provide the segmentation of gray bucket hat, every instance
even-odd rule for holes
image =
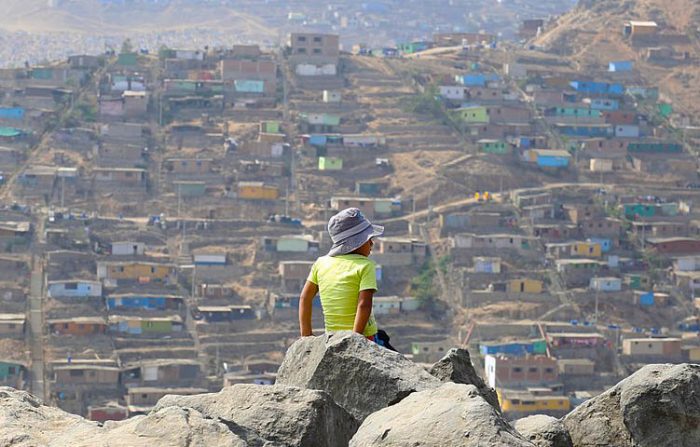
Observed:
[[[328,230],[333,244],[328,254],[330,256],[337,256],[347,254],[352,252],[359,248],[373,237],[380,236],[384,233],[384,227],[372,224],[362,213],[358,208],[348,208],[331,217],[328,223]]]

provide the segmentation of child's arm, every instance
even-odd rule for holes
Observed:
[[[359,292],[358,306],[354,323],[353,331],[362,334],[364,331],[372,312],[374,289],[370,289],[366,290],[363,290]]]
[[[312,282],[306,281],[305,285],[300,295],[299,304],[299,315],[300,333],[302,337],[312,335],[312,306],[314,298],[318,292],[318,286]]]

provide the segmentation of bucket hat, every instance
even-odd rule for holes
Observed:
[[[337,256],[350,253],[358,249],[373,237],[380,236],[384,233],[384,227],[377,225],[373,225],[362,213],[358,208],[349,208],[341,211],[329,219],[328,226],[328,230],[333,244],[328,254],[330,256]]]

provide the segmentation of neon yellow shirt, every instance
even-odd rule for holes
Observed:
[[[373,261],[364,256],[356,254],[349,254],[334,257],[326,256],[320,257],[313,265],[307,280],[319,286],[320,299],[324,315],[326,332],[346,330],[353,330],[354,323],[359,299],[359,292],[363,290],[377,290],[376,275],[376,265]],[[363,333],[367,338],[376,334],[378,329],[372,312]]]

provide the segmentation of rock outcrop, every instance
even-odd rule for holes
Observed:
[[[48,445],[54,439],[66,432],[73,432],[88,431],[97,428],[97,424],[88,421],[78,416],[67,413],[57,408],[46,406],[38,399],[26,392],[7,387],[0,387],[0,446],[25,446]]]
[[[348,331],[314,337],[306,337],[299,340],[290,347],[278,372],[277,380],[278,384],[325,391],[341,406],[361,421],[374,412],[399,402],[411,393],[438,387],[441,382],[422,368],[399,354],[381,347],[369,341],[363,336]]]
[[[68,432],[52,442],[50,446],[93,447],[101,446],[148,447],[160,446],[177,447],[206,446],[237,447],[247,447],[251,445],[229,429],[225,423],[210,419],[193,409],[172,407],[144,416],[138,416],[122,422],[107,422],[103,429],[83,433],[77,432]]]
[[[514,421],[514,426],[517,431],[527,439],[534,443],[536,447],[573,447],[572,441],[568,431],[560,419],[544,415],[534,415]]]
[[[348,413],[334,402],[326,392],[315,390],[307,390],[279,385],[267,386],[240,384],[225,388],[218,393],[190,396],[165,396],[152,411],[157,414],[163,409],[176,408],[192,408],[208,418],[221,421],[251,446],[266,445],[278,445],[308,447],[338,447],[347,446],[348,442],[359,426],[358,422]]]
[[[438,388],[414,393],[395,405],[379,411],[367,417],[350,443],[350,447],[392,447],[409,446],[432,447],[475,447],[479,446],[500,447],[534,447],[508,424],[502,417],[481,395],[478,389],[472,385],[446,383]]]
[[[561,420],[545,416],[533,416],[516,421],[515,428],[507,422],[494,402],[495,396],[475,373],[466,350],[452,350],[428,372],[399,354],[384,349],[356,334],[339,333],[299,340],[290,349],[280,370],[278,384],[273,386],[236,385],[215,393],[192,396],[165,396],[148,415],[102,425],[45,405],[27,392],[0,386],[0,447],[72,446],[187,447],[198,445],[241,447],[293,446],[336,447],[350,445],[354,447],[394,446],[587,447],[613,446],[620,447],[700,447],[700,365],[648,365],[604,393],[579,406]]]
[[[484,399],[500,412],[500,407],[497,395],[494,389],[490,388],[476,372],[471,362],[470,355],[466,349],[453,348],[440,360],[433,365],[429,372],[435,377],[444,382],[451,382],[460,384],[475,385]]]
[[[563,421],[570,434],[575,447],[611,445],[619,447],[655,447],[664,446],[683,447],[700,446],[700,365],[684,364],[677,365],[661,364],[659,365],[647,365],[614,387],[582,404],[566,416]]]

